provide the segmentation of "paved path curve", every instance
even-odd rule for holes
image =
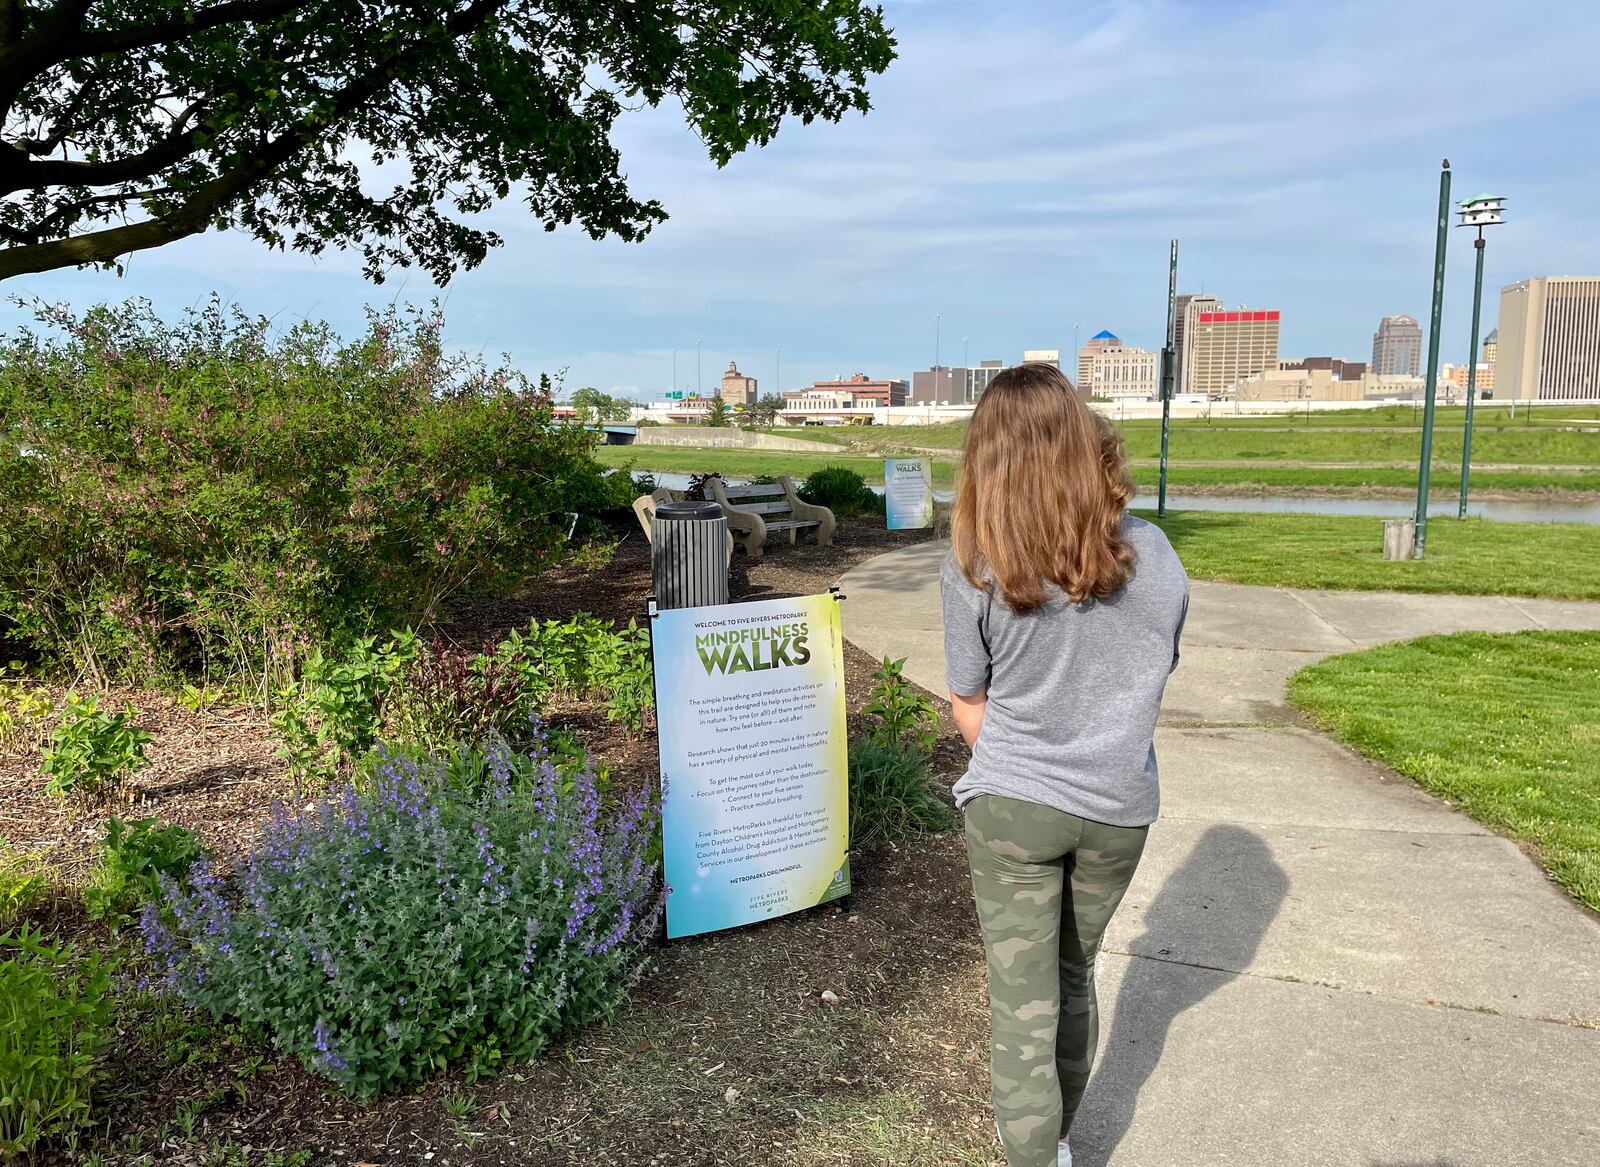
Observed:
[[[1285,681],[1296,670],[1327,655],[1435,632],[1600,628],[1600,604],[1519,599],[1302,591],[1195,582],[1181,666],[1170,684],[1158,738],[1165,805],[1138,875],[1108,937],[1099,986],[1104,1010],[1101,1063],[1074,1143],[1082,1167],[1338,1165],[1342,1167],[1593,1167],[1600,1162],[1600,923],[1564,895],[1515,845],[1300,723],[1285,702]],[[844,576],[846,636],[873,656],[907,657],[907,675],[934,693],[945,693],[937,575],[948,544],[931,542],[877,557]]]

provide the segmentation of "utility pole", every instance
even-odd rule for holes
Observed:
[[[940,350],[940,339],[941,317],[937,313],[935,318],[936,326],[936,335],[935,356],[934,369],[939,370],[941,357]]]
[[[1166,510],[1171,405],[1173,392],[1175,325],[1175,294],[1178,253],[1178,240],[1173,239],[1170,246],[1169,271],[1165,342],[1161,353],[1161,383],[1162,415],[1158,504],[1158,518],[1165,518]]]
[[[1415,516],[1415,540],[1413,558],[1424,559],[1425,551],[1431,469],[1432,446],[1442,317],[1442,307],[1449,223],[1449,199],[1451,174],[1447,158],[1441,168],[1439,201],[1436,224],[1436,244],[1430,330],[1425,385],[1417,506]]]

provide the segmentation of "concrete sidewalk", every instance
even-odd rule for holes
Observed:
[[[1102,1058],[1073,1141],[1080,1167],[1327,1164],[1369,1167],[1594,1166],[1600,1163],[1600,923],[1565,896],[1517,847],[1298,722],[1283,695],[1287,677],[1318,658],[1390,640],[1464,630],[1600,629],[1600,605],[1517,599],[1297,591],[1195,582],[1180,668],[1171,681],[1157,740],[1165,804],[1138,875],[1108,936],[1101,974]],[[937,578],[947,544],[934,542],[891,553],[856,568],[843,579],[846,636],[873,656],[907,657],[906,674],[934,693],[945,694]]]

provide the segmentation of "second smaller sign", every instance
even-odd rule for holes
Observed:
[[[924,529],[932,525],[933,517],[933,495],[930,469],[926,459],[887,459],[884,469],[887,527],[892,530]]]

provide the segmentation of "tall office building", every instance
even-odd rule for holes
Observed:
[[[1194,313],[1191,331],[1186,336],[1185,392],[1216,398],[1246,379],[1268,371],[1278,371],[1280,312],[1276,310],[1238,310],[1234,311],[1203,311]]]
[[[1600,276],[1553,276],[1529,279],[1502,288],[1496,358],[1496,396],[1524,400],[1600,400]]]
[[[1094,393],[1092,372],[1094,355],[1105,348],[1121,348],[1121,339],[1107,330],[1102,330],[1089,339],[1078,354],[1078,374],[1076,388],[1085,398]]]
[[[1494,328],[1482,342],[1481,362],[1492,366],[1496,363],[1498,350],[1498,330]]]
[[[1374,336],[1370,370],[1380,376],[1391,375],[1416,376],[1420,374],[1422,358],[1422,332],[1416,319],[1408,315],[1396,315],[1383,318]]]
[[[1174,394],[1194,392],[1188,380],[1189,357],[1196,318],[1200,313],[1220,311],[1223,305],[1218,297],[1204,294],[1181,294],[1176,297],[1174,321],[1174,351],[1173,390]]]

